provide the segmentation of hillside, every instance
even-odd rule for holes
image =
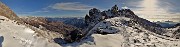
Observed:
[[[76,28],[72,26],[67,25],[61,22],[50,22],[48,21],[44,18],[35,17],[31,17],[19,18],[11,9],[1,2],[0,3],[0,32],[1,38],[0,36],[1,41],[0,42],[1,42],[1,46],[0,47],[58,47],[60,46],[56,43],[55,43],[53,39],[58,38],[60,38],[68,36],[67,34],[68,34],[72,31],[78,31],[80,30],[76,30]]]
[[[19,20],[18,16],[7,6],[0,1],[0,15],[8,18],[12,20]]]
[[[17,22],[14,22],[14,21],[7,18],[3,16],[0,16],[0,19],[4,19],[5,20],[0,20],[0,34],[1,38],[0,42],[1,40],[1,45],[0,47],[47,47],[54,46],[52,47],[56,47],[60,46],[55,43],[49,42],[48,41],[48,40],[44,38],[38,37],[36,32],[35,34],[35,31],[34,31],[30,28],[26,26],[21,24],[17,24]]]

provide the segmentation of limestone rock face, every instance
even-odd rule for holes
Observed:
[[[18,16],[7,6],[0,1],[0,15],[4,16],[12,20],[19,20]]]

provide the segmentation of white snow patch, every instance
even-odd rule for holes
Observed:
[[[79,46],[82,47],[123,47],[123,42],[126,41],[122,38],[125,38],[120,34],[114,34],[102,35],[98,34],[94,34],[92,35],[94,39],[95,45],[91,45],[87,43],[85,43]]]
[[[36,31],[31,30],[33,29],[25,28],[25,32],[30,33],[34,33]]]

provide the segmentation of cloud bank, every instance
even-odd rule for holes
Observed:
[[[94,8],[94,6],[91,6],[79,3],[80,2],[68,2],[64,3],[56,3],[52,5],[48,6],[49,8],[57,10],[81,10],[79,11],[84,10],[88,10],[92,8]]]

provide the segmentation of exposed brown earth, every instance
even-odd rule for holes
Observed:
[[[19,20],[18,16],[7,6],[0,1],[0,15],[4,16],[12,20]]]

